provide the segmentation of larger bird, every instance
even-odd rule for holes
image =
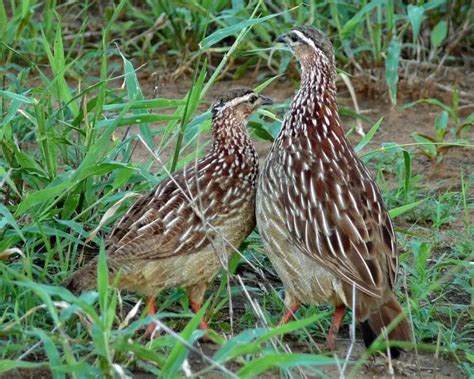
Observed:
[[[335,306],[334,318],[327,337],[327,345],[332,351],[335,347],[336,337],[346,307],[352,307],[352,293],[355,286],[355,317],[362,323],[363,339],[368,346],[394,318],[403,313],[393,291],[398,271],[398,257],[396,249],[396,239],[391,221],[378,188],[369,172],[345,137],[338,113],[336,98],[334,52],[329,39],[319,30],[309,27],[296,27],[278,39],[288,45],[301,64],[301,86],[284,119],[282,128],[266,160],[258,181],[256,210],[258,227],[264,244],[265,250],[281,279],[285,289],[285,303],[287,310],[281,322],[286,323],[302,303],[319,304],[329,303]],[[403,318],[389,334],[389,340],[410,341],[411,333],[407,321]]]
[[[255,227],[255,199],[258,168],[258,157],[246,128],[249,116],[262,104],[271,104],[271,100],[248,89],[235,89],[227,92],[217,99],[212,108],[212,130],[213,146],[204,158],[185,167],[182,171],[176,172],[162,181],[153,192],[143,196],[129,209],[107,238],[107,260],[111,281],[120,273],[118,287],[146,295],[150,315],[155,313],[155,297],[160,291],[174,287],[186,287],[192,310],[196,313],[201,307],[206,289],[213,278],[229,257]],[[96,286],[97,258],[75,272],[64,284],[76,294]],[[199,327],[206,329],[207,325],[204,319]],[[148,333],[153,329],[151,324]]]

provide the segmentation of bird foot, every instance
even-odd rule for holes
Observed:
[[[336,349],[336,341],[337,339],[336,334],[332,334],[330,332],[327,336],[326,341],[326,345],[329,351],[335,351]]]
[[[154,321],[152,321],[148,326],[145,333],[145,337],[151,340],[157,338],[160,334],[160,330],[157,323]]]

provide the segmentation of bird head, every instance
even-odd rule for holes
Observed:
[[[244,88],[239,88],[237,89],[233,89],[226,92],[216,99],[212,107],[213,118],[232,114],[232,116],[244,120],[248,119],[248,117],[262,105],[269,105],[273,104],[272,98],[259,94],[252,89]]]
[[[292,51],[296,57],[302,64],[303,68],[309,64],[313,64],[316,62],[320,62],[332,65],[334,64],[334,52],[332,44],[327,36],[321,30],[308,26],[302,26],[294,28],[288,32],[278,37],[276,41],[285,43]]]

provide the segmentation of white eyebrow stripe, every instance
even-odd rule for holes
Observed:
[[[301,32],[297,30],[293,30],[292,33],[296,34],[298,37],[300,39],[305,42],[305,43],[309,45],[314,49],[316,50],[316,46],[312,40],[308,38]]]
[[[243,96],[237,97],[223,104],[223,106],[216,108],[220,111],[222,111],[222,110],[230,107],[234,107],[249,100],[250,100],[251,97],[255,95],[253,92],[251,92]]]

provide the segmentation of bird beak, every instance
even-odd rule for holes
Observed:
[[[261,105],[270,105],[274,104],[273,100],[269,97],[262,95],[260,95],[261,103]]]
[[[277,42],[286,43],[286,34],[281,34],[283,35],[278,36],[276,40],[274,41]]]

